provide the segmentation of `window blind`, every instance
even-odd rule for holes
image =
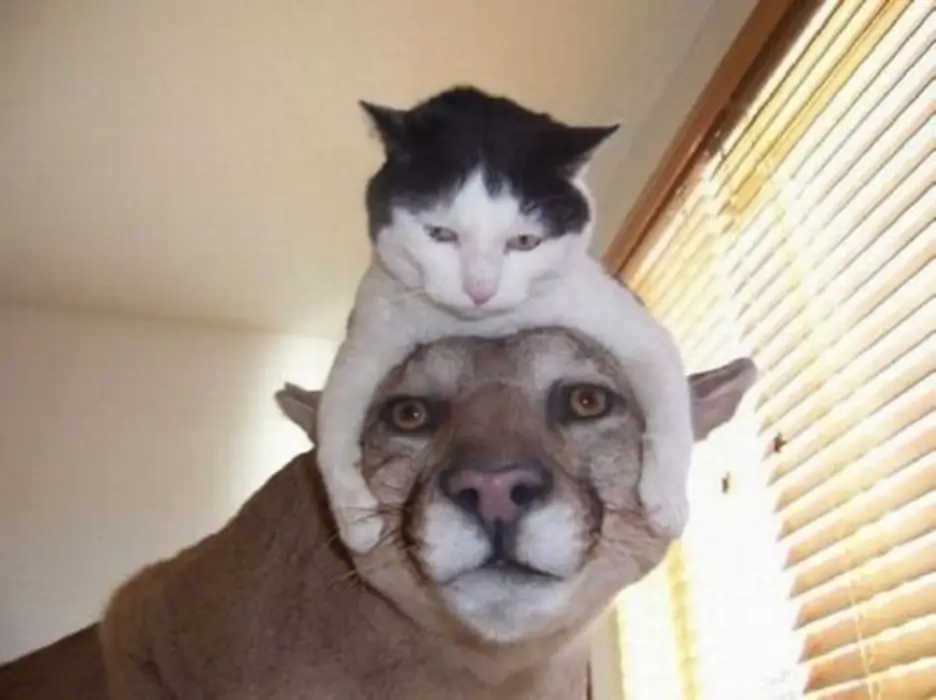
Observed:
[[[699,449],[692,488],[693,522],[665,572],[676,650],[665,663],[681,687],[666,698],[936,698],[936,267],[936,131],[933,114],[936,103],[936,3],[926,0],[824,0],[767,78],[749,95],[742,112],[699,158],[620,274],[675,334],[693,371],[710,367],[743,353],[754,357],[762,373],[749,411]],[[628,698],[663,698],[632,686]]]

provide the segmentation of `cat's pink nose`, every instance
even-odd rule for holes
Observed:
[[[477,306],[482,306],[490,300],[496,294],[496,289],[493,285],[479,284],[471,284],[466,286],[466,291],[468,295]]]

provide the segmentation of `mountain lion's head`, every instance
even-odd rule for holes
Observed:
[[[386,536],[376,550],[354,561],[360,577],[424,627],[484,644],[508,644],[569,635],[597,616],[620,589],[640,579],[662,561],[670,542],[650,533],[635,493],[641,465],[642,413],[623,371],[606,351],[584,338],[562,330],[536,330],[499,340],[457,339],[441,341],[419,349],[385,378],[373,397],[362,439],[365,477],[380,502]],[[743,358],[718,369],[691,377],[697,438],[729,419],[756,375],[752,364]],[[312,435],[316,394],[292,387],[279,394],[280,405]]]

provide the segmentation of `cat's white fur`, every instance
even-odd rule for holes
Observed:
[[[526,328],[558,326],[577,330],[607,347],[624,366],[645,416],[644,452],[639,494],[653,528],[670,536],[680,535],[688,518],[686,487],[693,442],[690,392],[679,350],[667,330],[657,322],[625,287],[609,276],[588,252],[592,227],[581,233],[547,238],[542,224],[534,214],[527,214],[508,189],[492,195],[478,170],[450,197],[431,210],[414,212],[400,206],[393,210],[389,226],[378,233],[372,261],[359,286],[347,338],[341,346],[325,387],[319,413],[318,458],[343,540],[353,551],[366,552],[378,542],[382,526],[375,501],[359,468],[359,440],[371,396],[386,373],[418,345],[451,336],[504,336]],[[543,237],[541,244],[528,251],[507,250],[507,241],[518,234]],[[442,227],[458,234],[458,243],[436,241],[427,234],[428,227]],[[490,298],[479,307],[471,295]],[[580,179],[574,182],[587,198],[588,192]]]

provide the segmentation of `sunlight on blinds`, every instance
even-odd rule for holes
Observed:
[[[936,697],[936,229],[936,3],[923,0],[825,0],[737,121],[696,166],[623,271],[623,277],[676,335],[692,370],[706,369],[747,353],[756,360],[762,376],[745,412],[698,447],[691,486],[693,521],[667,569],[621,598],[625,676],[635,672],[650,622],[634,619],[634,610],[663,612],[676,649],[660,648],[653,679],[625,678],[629,699],[707,698],[725,700],[757,698],[906,699]],[[673,687],[648,685],[664,675]]]

